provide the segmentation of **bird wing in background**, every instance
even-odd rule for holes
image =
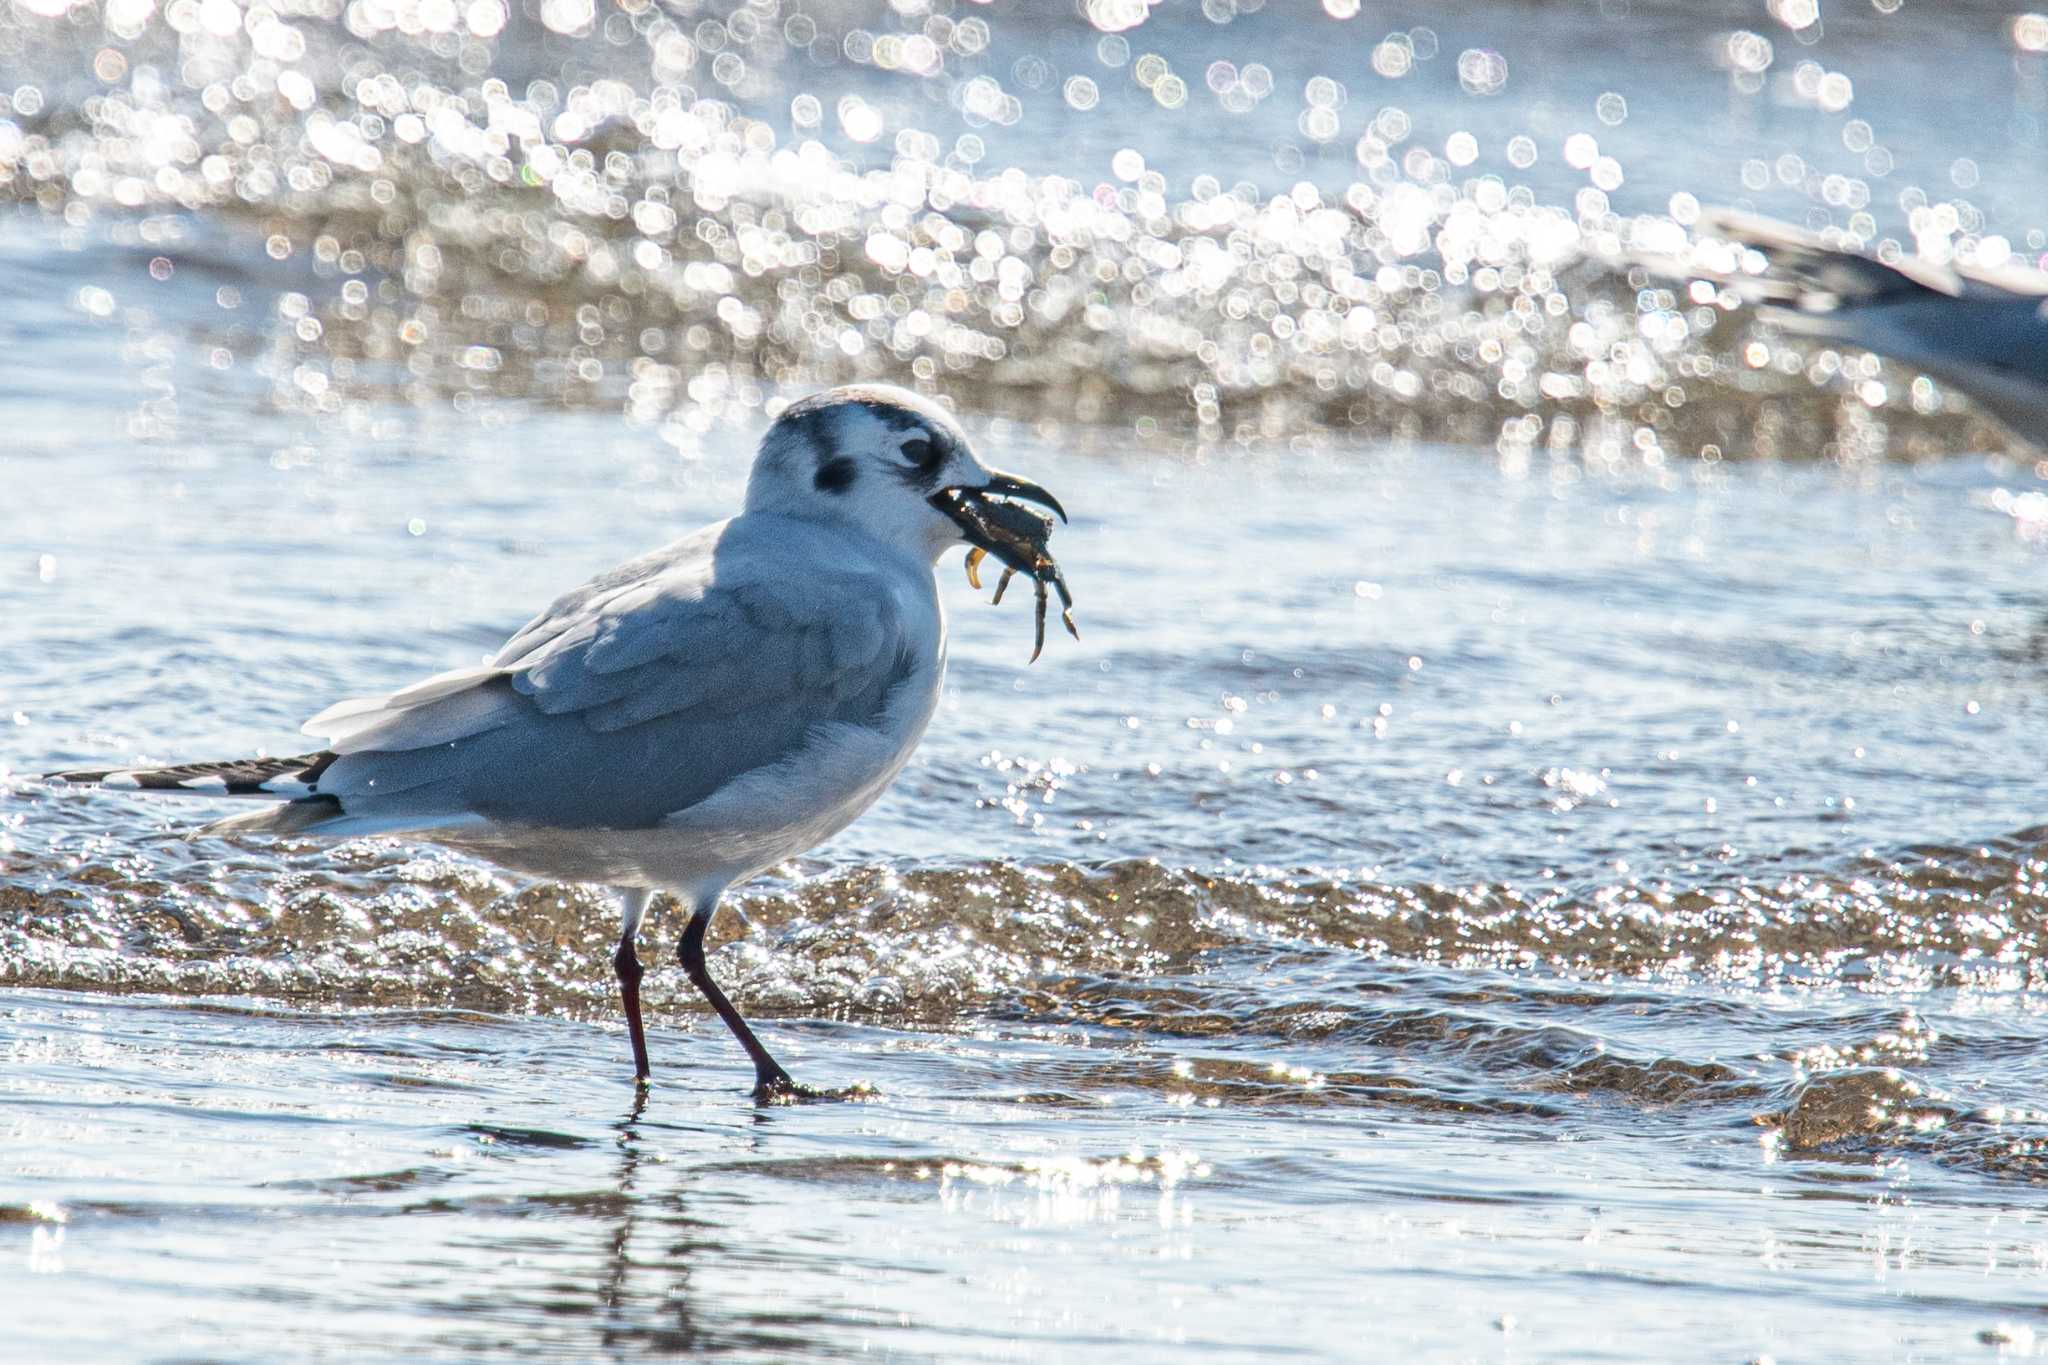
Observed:
[[[2048,442],[2048,275],[2018,267],[1987,269],[1940,266],[1912,257],[1890,264],[1856,251],[1829,245],[1822,237],[1786,223],[1723,209],[1702,214],[1698,231],[1762,255],[1764,271],[1705,269],[1695,260],[1692,273],[1724,285],[1757,306],[1759,318],[1790,333],[1841,342],[1900,361],[1932,375],[1972,398],[2019,436],[2039,446]]]

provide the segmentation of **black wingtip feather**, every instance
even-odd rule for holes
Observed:
[[[274,791],[269,785],[282,779],[314,790],[320,775],[339,758],[333,751],[278,758],[259,758],[186,764],[157,768],[113,768],[98,770],[73,770],[46,774],[44,779],[80,785],[98,785],[112,778],[126,779],[120,785],[142,790],[236,796],[291,795]]]

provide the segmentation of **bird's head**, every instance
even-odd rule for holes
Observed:
[[[893,546],[935,559],[952,545],[975,545],[1011,562],[1018,554],[1017,517],[989,511],[1012,499],[1035,503],[1066,517],[1056,498],[1036,483],[983,466],[962,427],[940,406],[908,390],[886,385],[847,385],[809,396],[784,409],[764,437],[747,487],[747,509],[851,524]]]

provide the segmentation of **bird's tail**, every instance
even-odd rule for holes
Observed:
[[[332,824],[342,813],[338,799],[318,793],[318,779],[338,756],[325,751],[295,756],[194,763],[164,767],[65,771],[45,775],[47,780],[120,789],[215,797],[263,798],[275,803],[209,824],[200,832],[211,833],[229,830],[281,834],[311,830]]]
[[[1961,281],[1950,271],[1910,257],[1891,264],[1828,242],[1825,238],[1781,221],[1732,210],[1708,210],[1701,215],[1698,230],[1702,236],[1717,237],[1761,254],[1767,267],[1762,275],[1706,272],[1753,302],[1794,312],[1823,312],[1851,306],[1923,300],[1934,295],[1953,297],[1961,292]]]
[[[341,837],[409,831],[441,830],[482,823],[473,813],[444,811],[401,800],[367,800],[352,794],[346,807],[340,795],[320,791],[321,777],[341,756],[331,750],[295,756],[196,763],[164,767],[69,771],[46,774],[45,780],[126,790],[199,796],[264,799],[265,805],[201,826],[195,834],[237,833],[284,834],[313,833]]]
[[[260,797],[286,800],[318,795],[318,777],[337,759],[336,753],[321,752],[296,756],[203,762],[161,767],[67,771],[47,774],[45,779],[81,785],[218,797]]]

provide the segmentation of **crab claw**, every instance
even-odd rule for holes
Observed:
[[[971,547],[965,561],[966,577],[972,588],[978,591],[982,586],[979,574],[979,565],[987,556],[987,552],[981,547]]]

